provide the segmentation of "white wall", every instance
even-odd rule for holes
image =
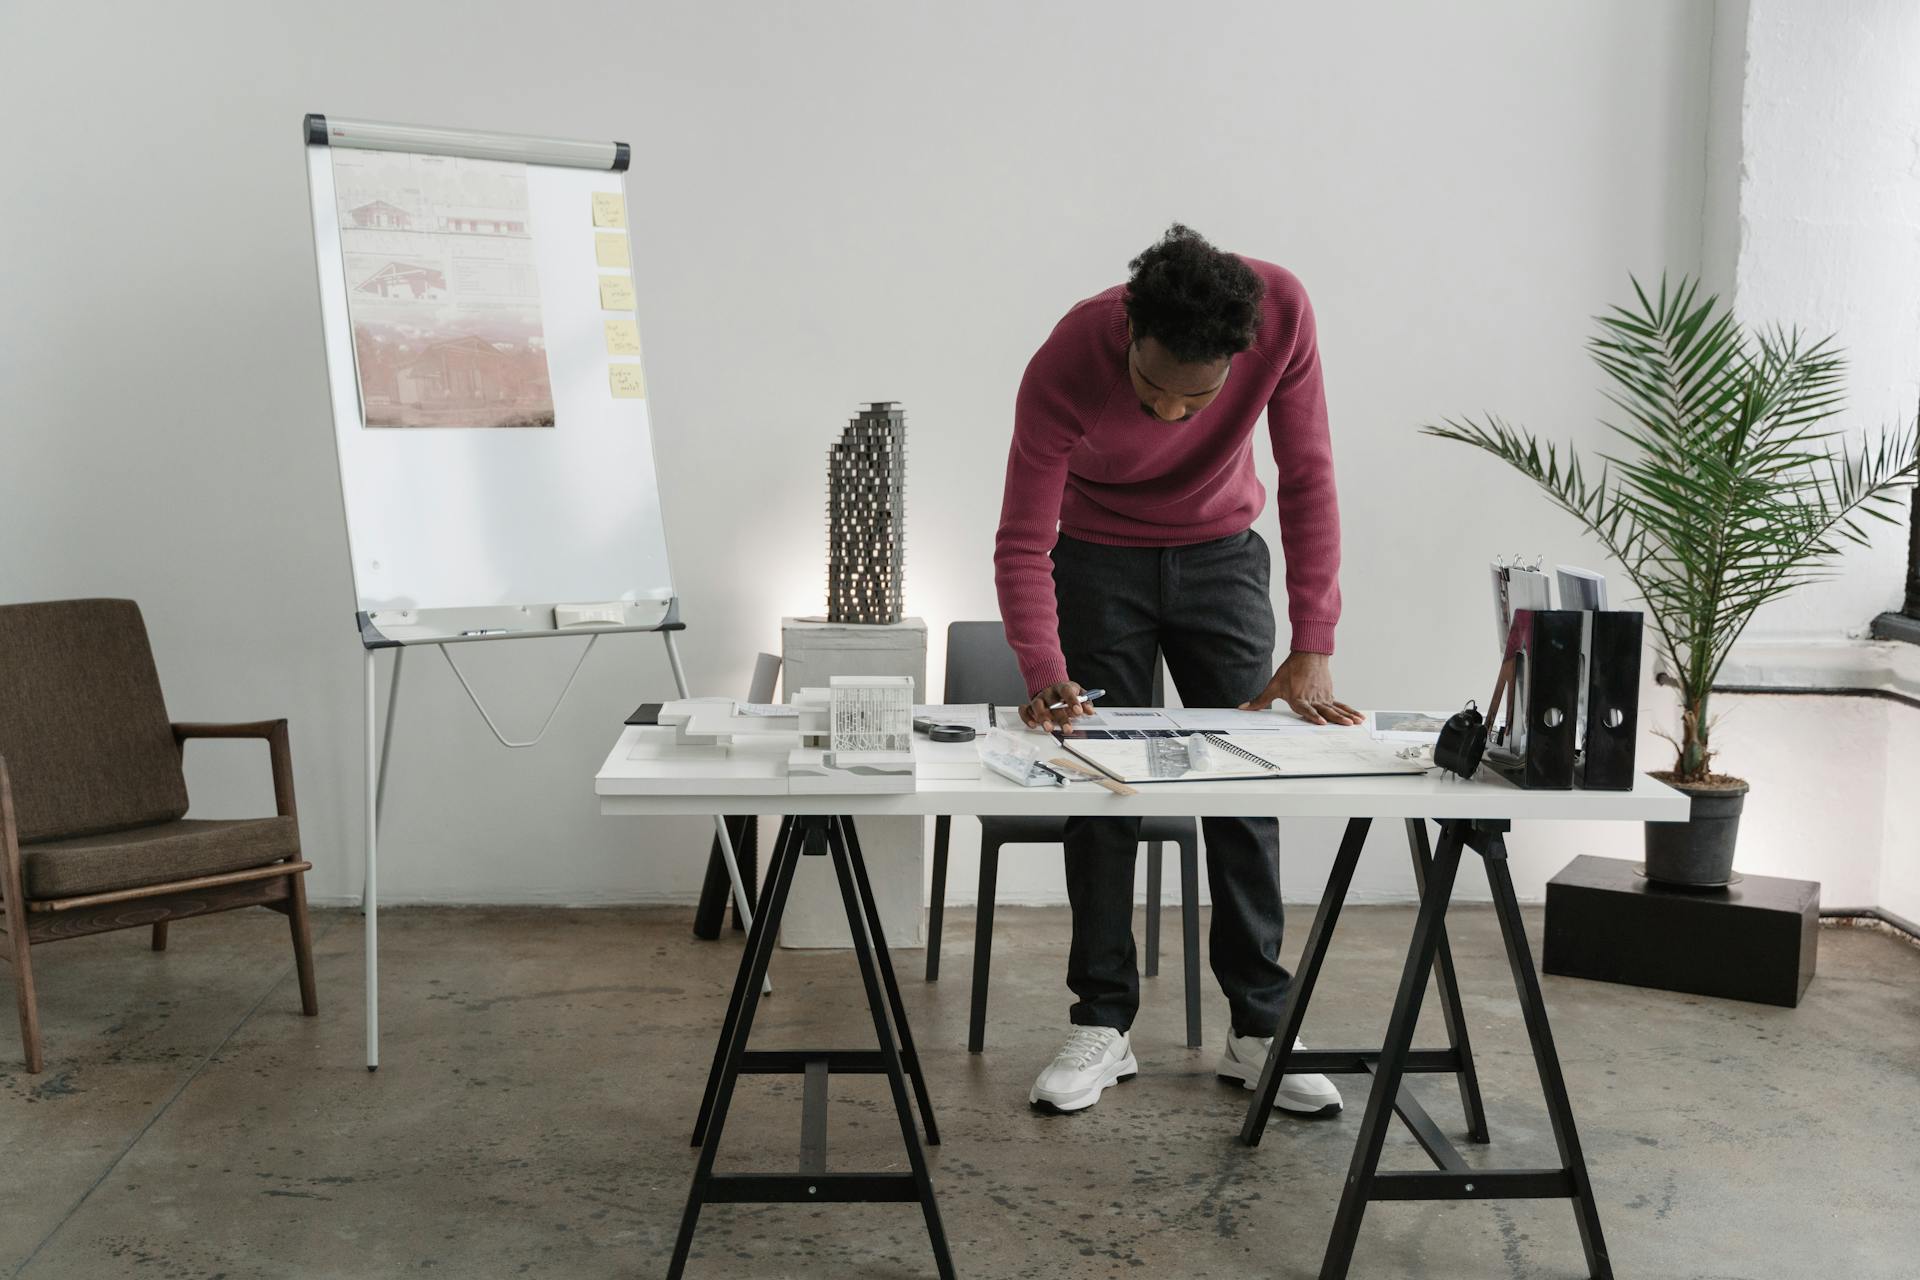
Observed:
[[[1751,786],[1743,814],[1736,866],[1742,873],[1819,880],[1823,905],[1857,907],[1881,904],[1881,851],[1890,814],[1888,735],[1890,721],[1913,714],[1884,700],[1870,698],[1724,694],[1714,701],[1720,747],[1716,768],[1748,780]]]
[[[1920,124],[1920,9],[1902,0],[1848,0],[1838,5],[1792,0],[1722,0],[1715,36],[1714,68],[1739,71],[1715,83],[1710,130],[1707,258],[1733,273],[1736,311],[1746,323],[1796,326],[1813,335],[1834,333],[1851,358],[1849,414],[1838,423],[1854,441],[1886,424],[1912,423],[1920,391]],[[1883,907],[1910,920],[1920,911],[1920,811],[1911,786],[1920,764],[1920,712],[1898,702],[1806,697],[1719,698],[1721,765],[1753,782],[1738,858],[1743,870],[1821,880],[1826,905]],[[1900,607],[1906,539],[1883,527],[1871,548],[1849,550],[1834,577],[1761,610],[1736,661],[1748,676],[1788,663],[1803,673],[1761,683],[1827,684],[1797,643],[1862,636],[1875,613]],[[1871,663],[1842,656],[1828,661],[1833,684],[1863,683],[1847,670]]]
[[[1888,712],[1886,803],[1883,807],[1885,822],[1881,850],[1879,885],[1872,903],[1910,922],[1920,922],[1920,803],[1916,803],[1911,780],[1920,777],[1920,714],[1910,708],[1890,704]]]
[[[705,691],[744,688],[754,650],[776,647],[779,616],[817,609],[823,586],[820,466],[827,440],[861,400],[900,399],[911,422],[909,608],[934,625],[995,612],[988,558],[1015,384],[1026,359],[1067,304],[1121,279],[1126,261],[1174,218],[1299,271],[1317,299],[1346,519],[1345,617],[1336,667],[1350,701],[1453,705],[1491,685],[1483,565],[1494,552],[1592,561],[1574,527],[1478,455],[1413,434],[1419,422],[1482,409],[1592,443],[1601,403],[1582,346],[1592,315],[1641,277],[1700,268],[1711,9],[1659,0],[1587,5],[1027,5],[499,3],[393,5],[350,0],[320,10],[288,4],[9,6],[0,17],[0,106],[14,127],[0,213],[13,247],[0,329],[5,409],[0,599],[124,593],[145,604],[172,708],[183,719],[289,715],[316,898],[354,895],[360,812],[360,666],[330,444],[298,125],[303,111],[631,141],[637,277],[692,679]],[[585,901],[690,897],[705,855],[699,822],[619,823],[597,817],[588,781],[624,711],[667,685],[655,644],[623,637],[605,643],[540,751],[496,749],[432,653],[411,659],[392,775],[384,885],[396,899]],[[572,656],[556,643],[473,647],[462,657],[511,730],[536,724]],[[264,803],[265,769],[244,746],[195,746],[190,777],[201,813]],[[1632,853],[1637,831],[1521,832],[1517,873],[1528,893],[1576,850]],[[1334,833],[1307,826],[1288,832],[1290,894],[1317,894]],[[1002,873],[1008,898],[1057,895],[1057,855]],[[1361,872],[1363,893],[1405,894],[1404,854],[1389,844]]]
[[[1920,8],[1906,0],[1848,0],[1836,5],[1794,0],[1747,0],[1745,80],[1742,104],[1736,311],[1747,324],[1797,326],[1811,336],[1835,333],[1850,359],[1850,413],[1842,425],[1855,439],[1882,426],[1913,423],[1920,394],[1920,133]],[[1875,614],[1900,607],[1906,542],[1890,529],[1869,548],[1850,550],[1835,578],[1771,604],[1756,618],[1754,640],[1862,635]]]
[[[1740,201],[1742,189],[1742,136],[1749,0],[1714,0],[1709,59],[1705,167],[1700,271],[1706,290],[1724,299],[1733,298],[1740,250]]]

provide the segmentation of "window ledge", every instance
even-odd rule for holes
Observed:
[[[1874,640],[1895,641],[1920,645],[1920,617],[1912,617],[1902,613],[1888,612],[1877,616],[1872,623],[1870,634]]]
[[[1899,641],[1875,640],[1841,640],[1821,642],[1765,640],[1737,643],[1721,670],[1715,688],[1732,690],[1831,691],[1837,694],[1877,694],[1920,705],[1920,646]]]

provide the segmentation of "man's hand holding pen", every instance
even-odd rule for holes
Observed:
[[[1038,691],[1020,710],[1021,720],[1030,728],[1057,731],[1068,729],[1073,719],[1096,714],[1091,702],[1105,693],[1102,689],[1087,690],[1071,680],[1050,685]]]

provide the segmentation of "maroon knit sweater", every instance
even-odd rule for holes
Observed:
[[[1313,313],[1301,282],[1280,266],[1245,257],[1266,286],[1255,346],[1235,358],[1224,387],[1213,402],[1187,422],[1163,423],[1143,410],[1129,379],[1123,285],[1074,305],[1032,359],[1020,384],[994,560],[1001,615],[1030,692],[1070,678],[1060,647],[1050,551],[1059,532],[1089,542],[1129,546],[1178,546],[1226,537],[1251,527],[1267,498],[1254,470],[1251,435],[1264,409],[1279,476],[1274,498],[1282,538],[1293,650],[1331,653],[1341,602],[1338,580],[1340,536],[1331,447]]]

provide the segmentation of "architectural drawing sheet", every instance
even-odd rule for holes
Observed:
[[[1361,729],[1341,727],[1300,734],[1252,734],[1192,733],[1182,737],[1143,736],[1137,739],[1061,739],[1069,752],[1118,780],[1134,784],[1186,781],[1221,781],[1238,779],[1422,774],[1432,766],[1417,750],[1374,741]]]
[[[331,148],[339,226],[364,427],[553,427],[556,421],[536,272],[525,165],[451,157]]]

